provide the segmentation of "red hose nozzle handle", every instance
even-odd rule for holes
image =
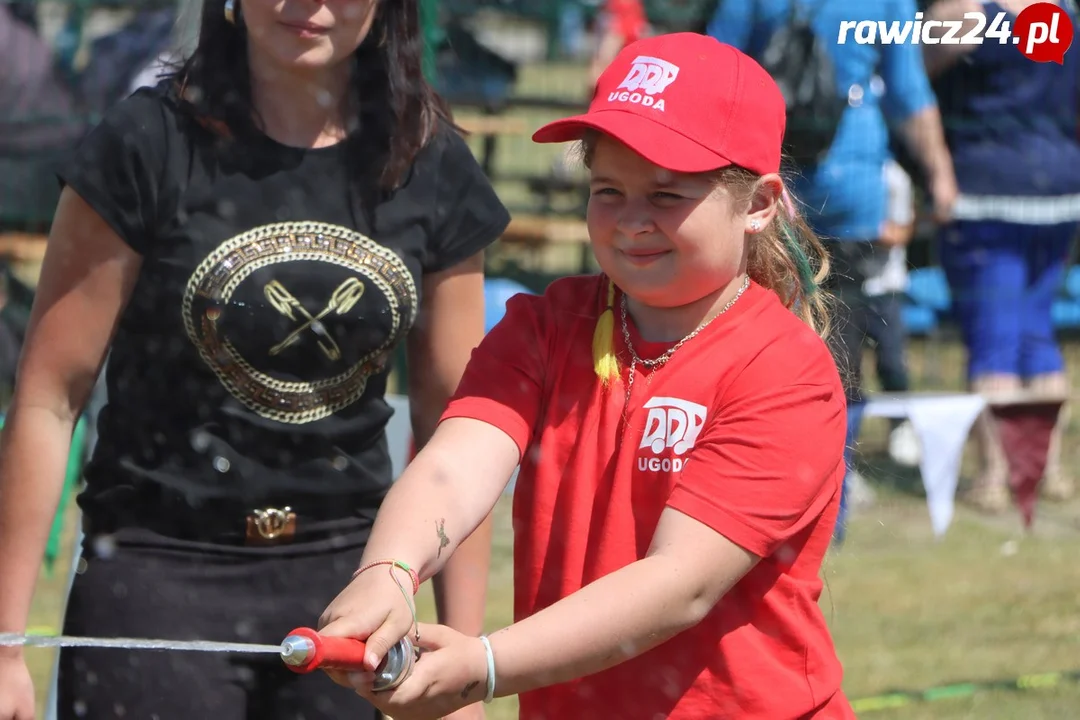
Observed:
[[[344,670],[362,670],[367,645],[362,641],[350,638],[323,636],[311,628],[296,628],[282,642],[281,657],[287,667],[295,673],[306,674],[321,669]],[[403,637],[390,650],[375,670],[375,678],[372,688],[377,691],[393,689],[402,683],[409,675],[417,656],[417,649],[407,637]]]
[[[310,628],[297,628],[290,633],[282,643],[282,659],[289,669],[300,674],[307,674],[318,669],[349,670],[362,670],[366,648],[365,643],[352,638],[325,636]]]

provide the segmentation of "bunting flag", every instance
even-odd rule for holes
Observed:
[[[1039,489],[1045,470],[1053,431],[1064,403],[1062,399],[1048,399],[1005,404],[991,404],[991,411],[996,421],[1001,442],[1010,467],[1010,488],[1013,499],[1020,512],[1026,529],[1030,529],[1033,524]]]

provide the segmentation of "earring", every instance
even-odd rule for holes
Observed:
[[[236,0],[225,0],[224,7],[224,15],[228,23],[235,26],[236,22],[235,17],[235,12]]]
[[[750,228],[752,232],[759,232],[761,229],[761,223],[757,220],[752,220],[750,224]],[[229,0],[230,2],[233,0]]]

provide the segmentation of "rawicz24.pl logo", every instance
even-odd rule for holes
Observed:
[[[1055,3],[1041,2],[1030,5],[1018,14],[1014,23],[1010,23],[1010,13],[998,12],[990,21],[983,12],[966,12],[963,20],[925,20],[922,12],[916,13],[914,20],[900,21],[841,21],[838,36],[838,44],[854,43],[868,45],[884,44],[965,45],[978,45],[996,40],[1000,44],[1014,44],[1026,58],[1036,62],[1054,62],[1061,64],[1074,39],[1075,29],[1068,13]]]

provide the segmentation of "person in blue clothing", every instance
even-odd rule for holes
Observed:
[[[771,36],[789,22],[795,2],[829,52],[835,68],[837,88],[849,99],[832,144],[819,165],[799,168],[792,187],[803,203],[807,220],[829,249],[833,270],[830,288],[837,298],[835,345],[837,358],[845,372],[849,411],[849,449],[858,435],[863,397],[860,364],[868,327],[874,320],[874,310],[863,289],[868,265],[881,249],[881,235],[886,217],[885,165],[888,161],[890,131],[897,133],[923,170],[931,192],[935,217],[941,222],[948,220],[957,191],[953,165],[944,141],[941,117],[923,65],[920,47],[912,44],[838,44],[840,22],[914,20],[917,9],[914,0],[722,0],[707,27],[708,34],[755,57],[763,51]]]
[[[1075,47],[1064,55],[1063,64],[1031,62],[1012,45],[988,40],[980,45],[925,45],[925,62],[946,119],[946,140],[957,167],[959,191],[953,222],[942,228],[938,252],[954,297],[954,310],[969,354],[967,372],[971,389],[983,393],[1010,392],[1025,388],[1037,393],[1064,395],[1070,390],[1050,311],[1057,292],[1062,285],[1072,245],[1080,225],[1080,144],[1076,135],[1080,124],[1080,52]],[[989,511],[1003,511],[1009,504],[1007,460],[988,413],[975,426],[983,468],[965,497],[972,504]],[[1018,14],[1035,0],[939,0],[928,8],[927,19],[964,21],[964,12],[980,12],[990,19],[1005,11],[1012,26]],[[1062,412],[1052,444],[1043,486],[1046,495],[1063,499],[1073,493],[1073,482],[1060,471],[1061,430],[1068,417]],[[1074,3],[1057,0],[1076,24],[1080,18]]]

